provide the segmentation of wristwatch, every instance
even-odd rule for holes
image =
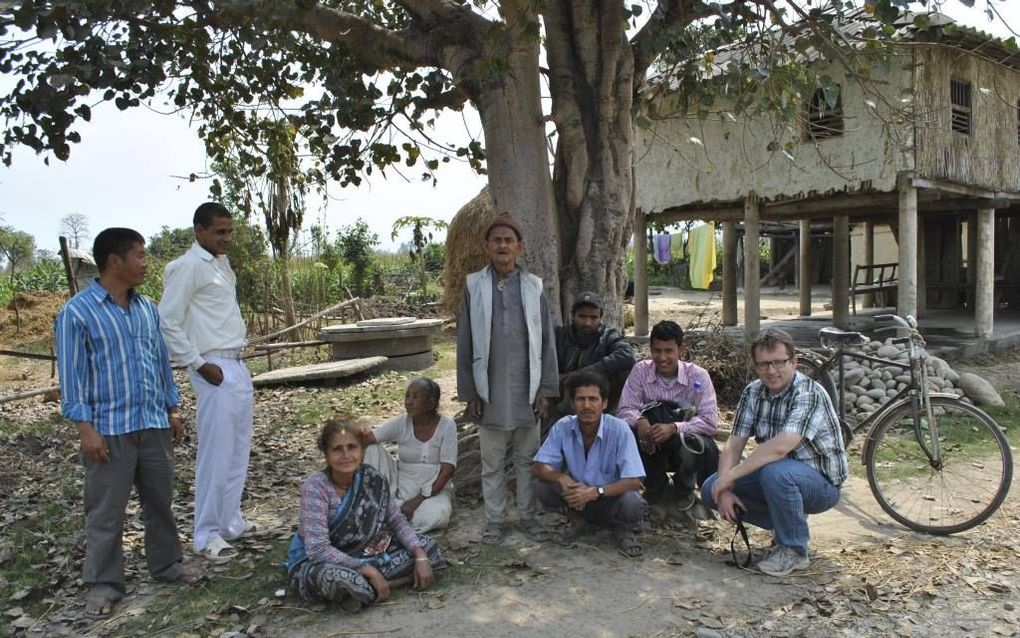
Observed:
[[[601,486],[601,485],[596,487],[597,494],[599,499],[604,498],[605,496],[605,491],[604,486]]]

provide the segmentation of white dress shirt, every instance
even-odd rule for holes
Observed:
[[[195,242],[186,254],[166,265],[164,276],[164,290],[159,306],[162,333],[172,360],[193,370],[205,364],[202,355],[211,351],[241,349],[246,345],[246,330],[237,301],[235,288],[236,278],[225,255],[214,256]]]

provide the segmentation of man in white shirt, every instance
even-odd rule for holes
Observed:
[[[246,330],[236,298],[235,277],[225,253],[232,241],[233,221],[230,213],[222,204],[207,202],[197,208],[193,219],[196,241],[187,253],[167,265],[164,274],[164,289],[159,308],[163,337],[174,362],[187,366],[191,384],[196,396],[198,443],[195,478],[195,511],[194,550],[214,562],[222,562],[237,553],[228,542],[255,527],[242,517],[240,505],[248,467],[253,418],[253,388],[250,375],[241,358],[246,341]]]

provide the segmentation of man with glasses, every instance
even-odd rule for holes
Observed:
[[[809,567],[808,549],[809,533],[807,515],[821,513],[835,506],[840,496],[840,487],[848,475],[848,465],[838,420],[828,394],[819,384],[796,371],[796,358],[792,337],[784,331],[765,327],[752,343],[751,352],[759,378],[746,387],[737,406],[730,436],[721,455],[717,474],[710,477],[702,486],[702,501],[717,509],[726,520],[736,524],[742,519],[758,527],[775,531],[775,544],[769,554],[756,567],[765,574],[780,577]],[[740,457],[752,433],[758,446],[746,459]]]

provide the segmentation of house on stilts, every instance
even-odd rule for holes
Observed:
[[[1013,41],[1001,40],[935,13],[900,27],[888,63],[872,69],[868,81],[850,78],[844,64],[818,56],[808,66],[819,81],[816,91],[802,98],[801,116],[778,123],[767,113],[730,114],[718,98],[710,109],[683,105],[667,69],[650,81],[650,109],[636,133],[635,308],[636,334],[648,334],[646,238],[648,226],[703,219],[721,225],[723,252],[723,324],[736,326],[738,277],[746,294],[742,325],[749,336],[759,329],[760,268],[758,242],[763,233],[777,236],[775,260],[790,265],[788,277],[799,287],[801,315],[811,314],[811,284],[831,284],[833,325],[848,327],[851,307],[871,302],[881,292],[900,315],[922,315],[930,308],[964,308],[973,313],[975,335],[989,337],[997,309],[1020,307],[1020,52]],[[861,11],[839,28],[855,34],[871,19]],[[742,272],[738,272],[738,236],[743,238]],[[728,54],[721,50],[713,64],[726,64]]]

